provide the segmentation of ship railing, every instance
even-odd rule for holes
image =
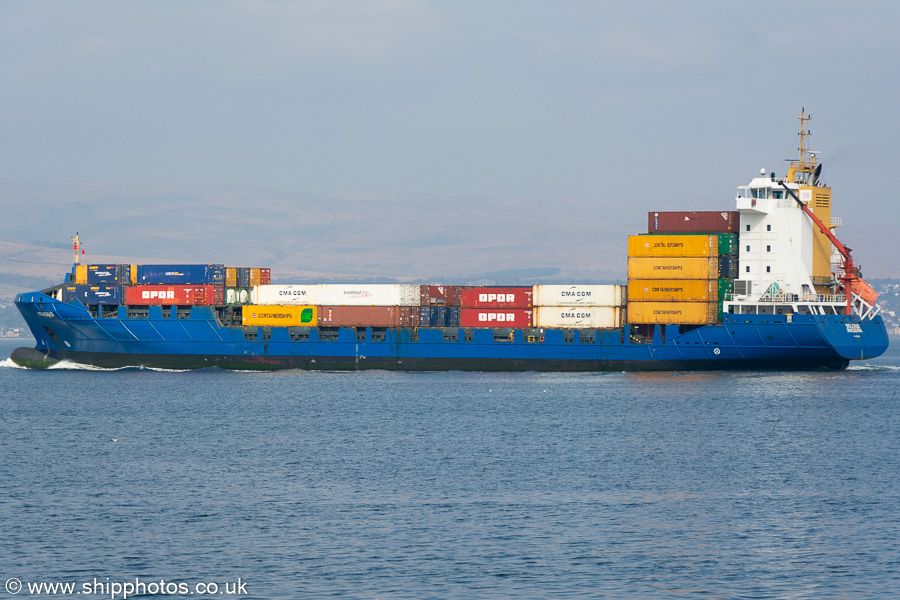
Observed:
[[[780,294],[765,294],[757,298],[751,298],[750,296],[741,294],[727,293],[724,298],[725,301],[748,303],[794,303],[799,302],[815,304],[846,304],[846,296],[842,294],[790,294],[786,293]]]
[[[878,315],[882,308],[876,304],[872,305],[863,300],[858,294],[852,292],[852,304],[857,313],[862,320],[870,319]]]

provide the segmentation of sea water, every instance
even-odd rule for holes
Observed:
[[[0,355],[0,585],[21,586],[15,597],[189,597],[211,592],[222,598],[782,598],[801,599],[898,598],[900,589],[900,351],[837,372],[702,372],[567,374],[521,373],[362,373],[112,370],[66,367],[42,371],[22,370],[3,360],[20,342],[1,342]],[[72,583],[73,595],[38,593],[38,585]]]

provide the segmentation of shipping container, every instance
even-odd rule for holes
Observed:
[[[533,290],[533,306],[625,306],[625,287],[620,285],[534,285]]]
[[[271,268],[260,268],[260,285],[267,285],[271,283]]]
[[[317,316],[318,308],[314,306],[288,305],[252,306],[248,305],[242,309],[242,325],[247,326],[279,327],[296,326],[317,326]]]
[[[311,285],[261,285],[253,288],[251,299],[254,304],[290,304],[299,303],[325,305],[369,306],[420,306],[420,286],[404,284],[313,284]]]
[[[656,234],[652,235],[633,235],[628,237],[628,257],[704,257],[715,256],[719,254],[718,239],[717,235],[701,234],[681,234],[665,235]]]
[[[86,274],[87,284],[92,285],[119,285],[125,281],[119,281],[118,274],[119,272],[118,265],[87,265],[87,270]]]
[[[321,305],[373,306],[419,306],[420,300],[420,286],[416,284],[321,284],[318,293],[318,300]]]
[[[719,275],[719,257],[698,258],[645,257],[628,258],[628,279],[717,279]]]
[[[627,290],[628,302],[645,302],[649,301],[664,302],[710,302],[718,299],[718,280],[714,279],[692,280],[664,279],[657,280],[649,279],[640,280],[636,279],[628,281]]]
[[[420,305],[425,306],[431,305],[458,306],[460,302],[460,294],[464,287],[460,286],[420,285]]]
[[[240,267],[236,269],[236,287],[252,287],[250,283],[250,275],[251,269],[248,267]]]
[[[224,303],[227,305],[242,305],[250,303],[250,289],[245,288],[227,287],[225,289],[225,299]]]
[[[233,267],[225,267],[225,284],[226,288],[233,288],[237,287],[237,268]]]
[[[720,301],[725,300],[726,296],[734,293],[734,284],[735,280],[728,278],[720,278],[718,281],[718,300]]]
[[[117,280],[118,285],[131,285],[131,271],[132,265],[128,264],[116,264]]]
[[[550,307],[543,306],[534,308],[533,326],[541,328],[567,328],[580,329],[591,328],[614,329],[621,326],[624,309],[618,306],[568,306],[562,307],[554,306]]]
[[[225,285],[225,265],[209,264],[188,264],[186,265],[137,265],[137,284],[143,285]]]
[[[719,309],[720,303],[716,302],[629,302],[627,308],[628,324],[660,324],[683,325],[704,325],[716,323],[719,317]]]
[[[265,305],[293,304],[298,305],[318,305],[320,285],[293,284],[295,285],[260,285],[251,289],[250,298],[252,304]]]
[[[739,259],[737,255],[732,256],[721,256],[719,259],[719,268],[718,277],[736,279],[739,275]]]
[[[99,285],[77,284],[73,286],[67,286],[63,287],[62,301],[68,303],[76,300],[85,305],[119,305],[121,302],[121,293],[122,287],[117,285]]]
[[[220,285],[138,285],[124,288],[124,297],[126,305],[175,305],[180,306],[203,305],[225,305],[225,287]]]
[[[420,314],[420,327],[459,327],[459,320],[460,308],[456,306],[423,306],[419,308]]]
[[[533,310],[516,308],[501,309],[491,308],[462,308],[460,312],[460,327],[490,328],[494,327],[507,328],[520,328],[532,326]]]
[[[420,323],[419,306],[363,306],[333,305],[333,306],[319,306],[319,326],[354,327],[418,327]]]
[[[137,285],[138,281],[138,265],[132,264],[130,267],[130,285]]]
[[[720,256],[725,255],[735,255],[739,253],[739,233],[713,233],[711,234],[698,234],[701,235],[713,235],[717,237],[718,241],[718,253]],[[651,236],[688,236],[699,235],[692,233],[668,233],[662,234],[654,233],[650,233]]]
[[[739,211],[679,211],[675,212],[648,212],[648,233],[734,233],[739,231],[740,223]]]
[[[474,287],[460,291],[460,306],[464,308],[531,308],[533,304],[533,287]]]
[[[87,265],[75,265],[74,270],[74,283],[77,285],[87,285]]]

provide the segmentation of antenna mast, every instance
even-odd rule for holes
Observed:
[[[74,253],[75,254],[74,259],[75,264],[79,264],[79,258],[80,254],[79,250],[81,250],[81,244],[78,232],[76,232],[76,236],[73,238],[69,238],[72,240]]]
[[[815,154],[806,149],[806,137],[811,135],[811,131],[807,128],[807,124],[812,118],[811,112],[807,117],[805,111],[805,107],[802,107],[800,115],[798,117],[801,123],[799,150],[799,155],[798,160],[791,162],[786,180],[792,183],[809,183],[809,179],[815,169],[816,164],[816,159]],[[796,175],[804,172],[807,176],[801,181]]]

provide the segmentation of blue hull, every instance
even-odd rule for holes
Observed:
[[[320,329],[310,328],[299,335],[290,328],[250,329],[220,325],[214,307],[193,307],[188,315],[164,315],[161,307],[150,307],[149,318],[127,318],[126,307],[119,307],[112,317],[96,318],[83,306],[63,303],[35,291],[16,297],[16,304],[37,340],[36,351],[28,350],[28,366],[36,366],[35,354],[50,362],[64,360],[104,367],[123,367],[265,369],[294,368],[325,370],[385,369],[390,370],[577,371],[633,370],[638,371],[753,369],[843,369],[853,360],[876,358],[888,348],[887,332],[880,316],[862,321],[857,316],[785,315],[725,315],[724,323],[683,331],[677,326],[656,327],[653,340],[632,339],[628,328],[613,330],[544,330],[537,336],[522,330],[504,330],[512,335],[496,337],[493,329],[428,328],[408,329],[340,328],[327,340],[319,339]]]

